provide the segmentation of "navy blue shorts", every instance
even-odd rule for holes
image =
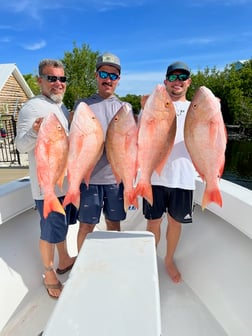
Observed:
[[[176,188],[170,188],[162,186],[152,186],[153,196],[153,207],[143,198],[143,213],[146,219],[157,219],[162,217],[163,213],[168,212],[170,216],[178,222],[183,223],[192,223],[193,194],[193,190],[188,190]]]
[[[50,243],[58,243],[64,241],[66,237],[68,230],[68,224],[75,224],[77,219],[77,210],[71,203],[65,208],[66,216],[54,211],[49,213],[48,217],[45,219],[43,215],[44,200],[35,200],[36,206],[38,211],[40,215],[40,228],[41,230],[40,239],[44,240]],[[65,197],[59,197],[58,200],[62,203],[64,198]]]
[[[123,185],[121,182],[119,185],[115,184],[103,185],[95,185],[89,184],[88,189],[86,184],[82,183],[80,187],[81,194],[80,198],[79,219],[80,223],[94,224],[98,224],[100,220],[101,213],[102,209],[106,219],[113,221],[120,221],[126,219],[126,213],[124,209],[123,189]]]

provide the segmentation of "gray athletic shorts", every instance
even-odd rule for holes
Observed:
[[[86,184],[82,183],[80,187],[81,196],[80,197],[79,220],[81,223],[94,224],[98,224],[100,220],[101,213],[102,209],[106,219],[113,221],[120,221],[126,219],[126,214],[124,210],[123,188],[123,184],[95,185],[89,184],[88,189]]]
[[[146,219],[157,219],[162,217],[163,213],[169,212],[167,213],[178,222],[183,223],[192,223],[192,212],[193,194],[193,190],[188,190],[176,188],[170,188],[162,186],[156,186],[152,186],[153,196],[153,207],[143,198],[143,213]]]

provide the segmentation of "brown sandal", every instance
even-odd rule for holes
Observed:
[[[59,296],[55,296],[51,294],[50,293],[50,289],[56,289],[60,290],[60,293],[61,293],[63,287],[62,283],[58,280],[59,281],[55,284],[49,284],[45,283],[45,279],[43,282],[43,283],[47,291],[49,296],[55,299],[59,299],[57,298],[61,295],[59,294]],[[54,271],[54,269],[51,265],[50,267],[45,267],[45,273],[52,271]],[[45,274],[43,274],[43,278],[45,278]]]

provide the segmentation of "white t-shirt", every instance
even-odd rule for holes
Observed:
[[[155,171],[152,175],[151,181],[152,185],[159,185],[174,188],[178,188],[191,190],[195,190],[195,182],[196,172],[191,160],[190,156],[186,148],[184,141],[184,126],[186,114],[188,110],[190,103],[189,101],[177,101],[173,103],[176,109],[177,127],[175,139],[174,146],[168,159],[162,171],[160,177]]]

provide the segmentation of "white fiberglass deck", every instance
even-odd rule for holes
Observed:
[[[252,243],[250,238],[206,209],[203,213],[200,207],[196,206],[194,216],[194,224],[184,225],[181,240],[177,250],[176,261],[184,280],[179,284],[173,284],[164,270],[163,257],[165,253],[165,239],[166,221],[164,218],[162,238],[157,250],[157,259],[161,308],[162,335],[197,336],[235,336],[239,335],[248,336],[252,335],[252,321],[251,317],[252,305]],[[40,259],[38,247],[39,228],[37,211],[31,209],[0,225],[0,326],[1,336],[36,336],[44,329],[57,301],[50,298],[42,284],[42,274],[43,270]],[[140,231],[145,229],[145,221],[140,211],[133,210],[128,213],[127,219],[123,224],[123,230],[128,231],[135,230]],[[68,237],[71,255],[76,255],[76,235],[79,225],[74,225],[70,228]],[[95,317],[98,323],[102,323],[102,317],[98,313]],[[59,277],[63,282],[68,280],[68,274]],[[104,221],[96,228],[104,230]],[[75,303],[81,308],[81,301]]]
[[[145,231],[125,231],[121,232],[103,231],[96,231],[87,235],[85,242],[80,252],[63,291],[44,331],[42,336],[66,335],[87,335],[98,336],[102,335],[117,336],[139,335],[150,336],[161,336],[159,287],[155,243],[154,235]],[[97,324],[97,316],[103,317]]]

